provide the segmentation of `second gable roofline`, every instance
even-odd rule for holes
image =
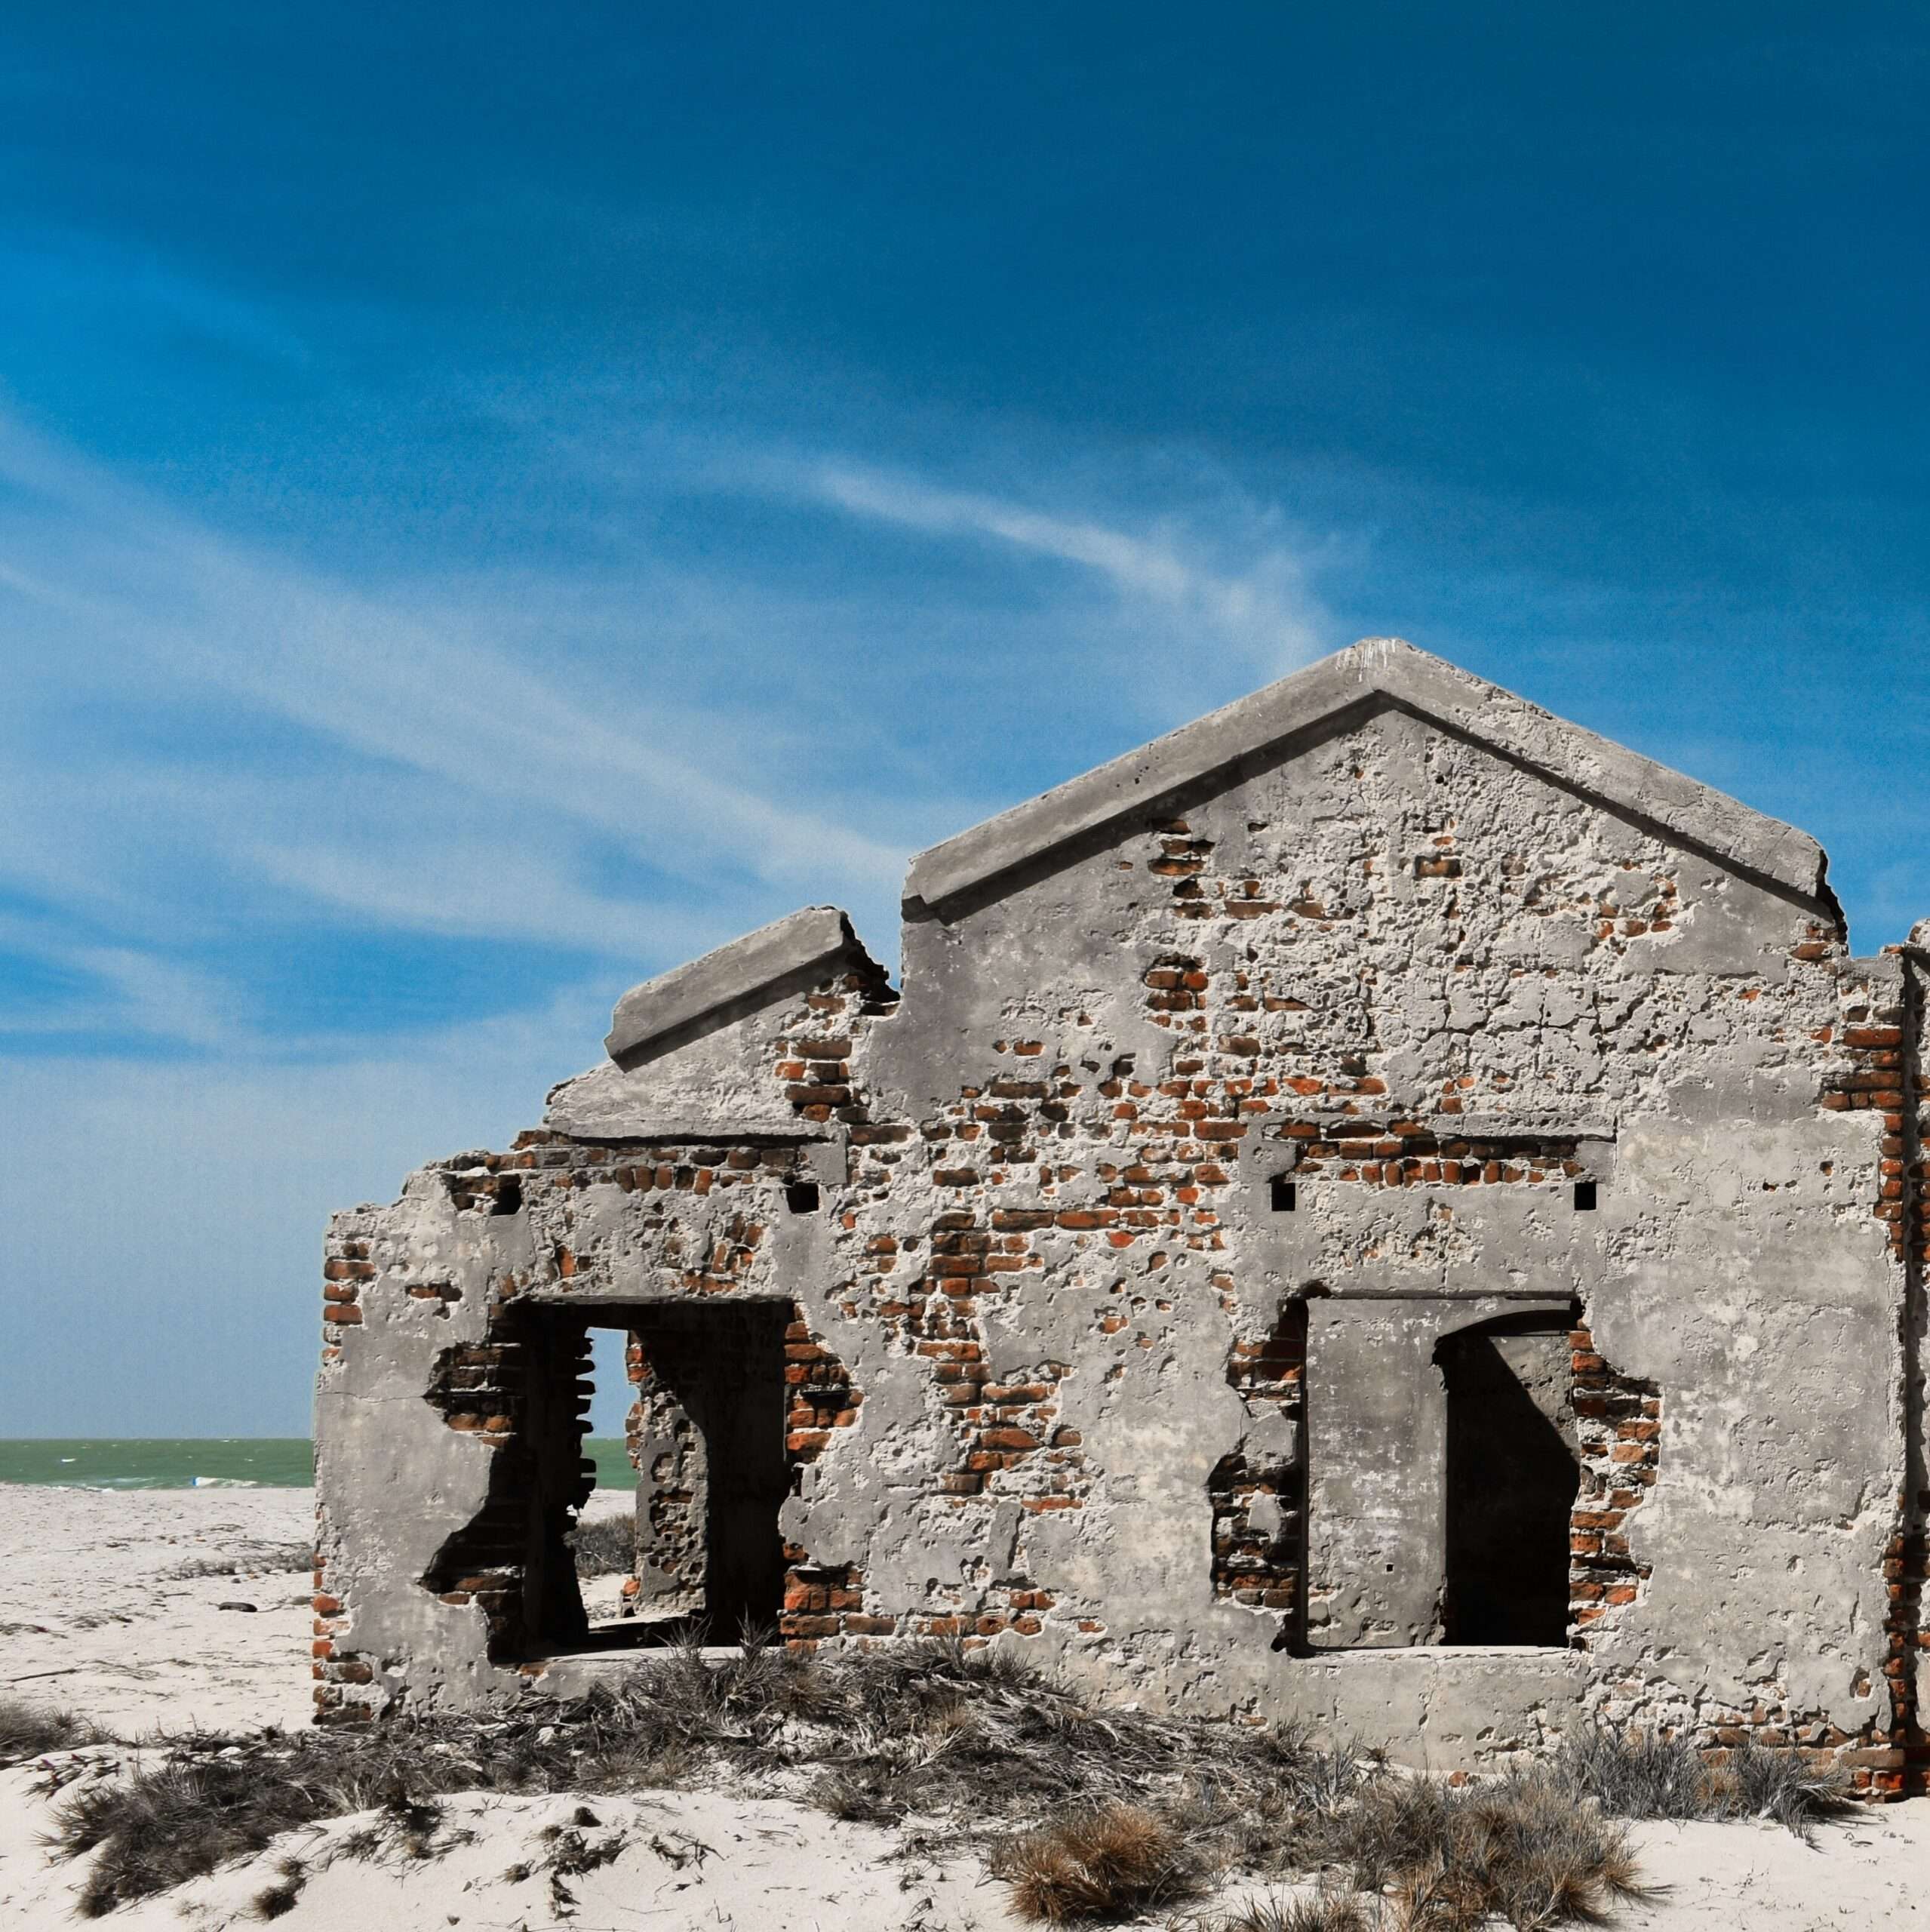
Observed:
[[[617,1003],[604,1046],[610,1058],[620,1065],[652,1047],[764,995],[801,973],[825,968],[848,955],[870,962],[845,913],[833,906],[804,908],[628,990]]]
[[[1477,743],[1567,789],[1653,824],[1677,840],[1806,899],[1828,902],[1824,850],[1814,838],[1724,794],[1564,719],[1397,638],[1365,639],[914,856],[903,893],[906,907],[941,911],[948,902],[1139,808],[1295,738],[1312,736],[1345,712],[1394,705]]]

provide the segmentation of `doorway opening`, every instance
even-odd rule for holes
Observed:
[[[1451,1644],[1563,1647],[1568,1642],[1570,1518],[1579,1483],[1568,1318],[1538,1314],[1501,1318],[1445,1337],[1434,1352],[1446,1389],[1444,1641]]]
[[[595,1485],[580,1506],[567,1539],[587,1620],[592,1629],[625,1614],[634,1595],[638,1549],[635,1472],[625,1451],[625,1411],[632,1401],[628,1366],[632,1343],[628,1329],[592,1324],[588,1327],[588,1372],[594,1388],[579,1392],[589,1436],[582,1451],[583,1474]]]
[[[745,1629],[774,1630],[782,1606],[785,1562],[778,1514],[791,1487],[787,1446],[786,1331],[794,1315],[788,1302],[733,1300],[727,1303],[665,1304],[632,1312],[630,1374],[637,1397],[628,1428],[631,1457],[638,1472],[638,1620],[695,1631],[711,1643],[735,1643]]]
[[[701,1303],[635,1304],[600,1309],[532,1309],[528,1441],[534,1469],[524,1578],[523,1629],[533,1654],[647,1646],[679,1641],[734,1644],[745,1628],[775,1629],[782,1609],[785,1565],[778,1516],[791,1484],[786,1441],[785,1331],[794,1313],[790,1303],[733,1300]],[[625,1447],[637,1478],[633,1508],[621,1530],[606,1510],[582,1513],[596,1483],[595,1462],[584,1454],[598,1355],[592,1333],[618,1331],[633,1400],[625,1423]]]

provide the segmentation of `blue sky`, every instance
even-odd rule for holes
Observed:
[[[1364,633],[1400,633],[1817,834],[1864,951],[1930,915],[1925,245],[1930,26],[1911,8],[1154,8],[112,7],[14,9],[0,42],[0,1281],[10,1306],[0,1434],[297,1432],[306,1426],[320,1224],[331,1207],[392,1194],[407,1168],[533,1122],[547,1085],[589,1062],[624,986],[800,903],[835,900],[887,957],[908,853]]]

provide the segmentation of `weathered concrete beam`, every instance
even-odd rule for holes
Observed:
[[[1348,713],[1380,705],[1396,706],[1482,745],[1562,786],[1652,823],[1748,872],[1809,898],[1822,898],[1826,861],[1821,847],[1806,834],[1554,715],[1398,638],[1368,638],[915,856],[907,876],[905,902],[939,911],[948,901],[1141,807],[1296,738],[1314,737]]]
[[[610,1059],[620,1063],[656,1041],[695,1028],[714,1014],[749,1002],[772,986],[833,961],[844,953],[864,954],[846,914],[834,906],[807,907],[630,989],[618,1001],[604,1044]]]

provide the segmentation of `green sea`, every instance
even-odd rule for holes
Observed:
[[[312,1445],[307,1438],[0,1439],[0,1482],[57,1484],[122,1489],[177,1488],[207,1487],[307,1487],[313,1483]],[[587,1438],[583,1452],[595,1460],[599,1487],[632,1489],[636,1480],[620,1438]]]

